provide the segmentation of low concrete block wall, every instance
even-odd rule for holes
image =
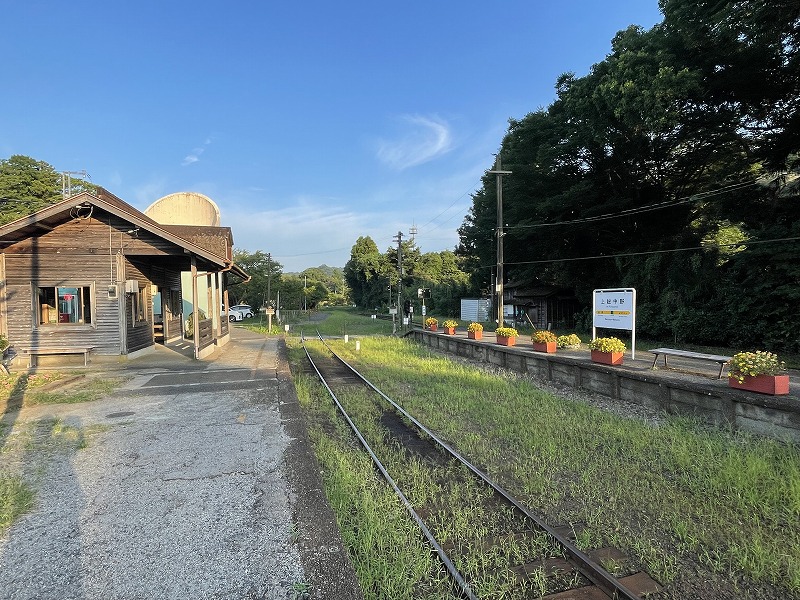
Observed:
[[[669,372],[638,368],[604,366],[591,362],[589,355],[569,356],[561,354],[545,354],[518,347],[505,347],[486,340],[479,341],[416,329],[407,334],[411,339],[435,349],[473,360],[528,374],[543,381],[579,388],[594,393],[644,406],[650,409],[676,415],[691,416],[708,425],[738,429],[787,441],[800,442],[800,398],[792,391],[789,396],[769,396],[730,389],[725,379],[711,380],[698,375],[696,380],[671,377]]]

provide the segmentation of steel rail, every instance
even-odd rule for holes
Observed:
[[[512,496],[486,474],[475,466],[439,437],[374,385],[364,376],[332,350],[322,336],[317,332],[319,339],[336,358],[366,384],[450,454],[480,478],[511,504],[520,511],[560,544],[584,576],[613,600],[642,600],[639,596],[633,592],[609,573],[598,563],[550,526]]]
[[[447,554],[418,514],[414,509],[411,503],[399,488],[387,470],[370,446],[348,414],[311,357],[305,343],[305,339],[301,331],[301,342],[309,362],[341,413],[383,476],[393,489],[420,528],[450,574],[461,589],[465,597],[471,600],[479,600]],[[331,351],[337,359],[341,360],[336,354]],[[330,351],[329,347],[325,344],[326,348]]]

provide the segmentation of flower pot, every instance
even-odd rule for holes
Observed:
[[[445,334],[450,335],[454,335],[456,330],[456,328],[454,327],[444,327],[443,330]]]
[[[739,389],[760,393],[772,395],[784,395],[789,393],[789,375],[765,375],[749,376],[745,375],[742,384],[736,378],[728,377],[729,387]]]
[[[602,352],[595,350],[591,350],[591,360],[600,364],[615,365],[619,365],[623,364],[624,352]]]
[[[434,332],[438,331],[438,326],[436,325],[431,325],[429,328],[430,331]]]
[[[533,349],[538,352],[551,353],[555,353],[557,346],[557,342],[549,342],[541,343],[533,342]]]
[[[506,346],[514,346],[516,337],[509,337],[498,335],[497,334],[496,339],[498,344]]]
[[[477,340],[481,340],[482,338],[482,331],[469,331],[468,330],[467,335],[469,339]]]

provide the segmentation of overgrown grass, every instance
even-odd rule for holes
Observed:
[[[95,425],[87,427],[77,427],[57,418],[44,418],[14,423],[13,428],[6,422],[0,428],[0,507],[0,535],[18,518],[30,510],[34,505],[36,492],[40,477],[45,473],[48,462],[56,452],[72,452],[85,448],[91,436],[109,429],[108,425]]]
[[[512,375],[491,374],[441,358],[409,342],[392,338],[363,339],[358,355],[351,345],[337,344],[337,350],[354,362],[371,380],[472,459],[482,465],[510,491],[554,523],[585,522],[587,526],[578,541],[588,548],[610,543],[637,558],[649,573],[676,590],[674,598],[696,585],[712,585],[729,593],[758,586],[774,586],[788,597],[800,593],[800,450],[795,446],[746,435],[703,428],[685,419],[665,418],[660,426],[617,416],[588,405],[555,397],[537,388],[533,383]]]
[[[362,589],[367,599],[374,598],[398,599],[419,597],[415,591],[423,588],[429,591],[436,590],[436,597],[447,598],[450,584],[439,565],[424,544],[415,525],[393,491],[377,476],[369,456],[360,451],[348,427],[338,416],[330,401],[326,401],[320,389],[307,378],[295,378],[298,396],[309,421],[309,433],[322,469],[322,475],[328,499],[336,515],[343,540],[350,554]],[[295,348],[292,359],[300,360],[299,352]]]
[[[313,337],[317,329],[324,336],[339,336],[390,335],[392,331],[392,320],[378,319],[372,319],[371,315],[363,314],[357,309],[350,307],[329,307],[316,311],[311,311],[305,320],[294,320],[290,325],[289,336],[299,336],[302,331],[306,337]],[[247,320],[243,322],[249,329],[263,333],[281,334],[285,332],[282,325],[277,325],[273,319],[273,332],[267,332],[267,322],[264,317],[260,323],[257,319]]]
[[[29,511],[34,504],[39,479],[46,470],[47,463],[56,452],[71,452],[85,448],[91,435],[107,430],[108,426],[99,425],[79,427],[65,423],[62,419],[50,417],[30,420],[21,420],[14,416],[9,420],[0,423],[0,535],[20,516]],[[94,400],[106,394],[121,383],[122,379],[111,379],[82,381],[74,388],[45,391],[41,389],[59,381],[64,375],[56,371],[40,374],[16,374],[4,377],[0,389],[0,411],[14,415],[22,407],[36,404],[81,402]]]
[[[0,533],[4,532],[13,522],[16,518],[25,513],[32,507],[34,499],[34,491],[25,481],[21,476],[0,472]]]
[[[94,401],[109,394],[126,380],[122,377],[113,378],[85,377],[80,373],[67,373],[56,371],[46,371],[38,373],[21,372],[0,376],[0,410],[15,410],[25,406],[64,403],[78,403]]]
[[[33,391],[26,395],[25,404],[31,405],[65,403],[78,403],[95,401],[107,395],[124,382],[126,378],[91,378],[72,388],[63,390]]]

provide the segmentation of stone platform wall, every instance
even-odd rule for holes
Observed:
[[[699,376],[677,378],[664,371],[657,371],[646,368],[613,367],[592,363],[588,354],[573,356],[540,353],[516,347],[504,347],[486,340],[478,341],[415,329],[407,334],[411,339],[435,349],[473,360],[528,374],[540,380],[578,388],[605,396],[626,401],[670,414],[691,416],[709,425],[734,428],[787,441],[800,442],[800,398],[792,392],[789,396],[768,396],[728,388],[726,379],[712,380]]]

